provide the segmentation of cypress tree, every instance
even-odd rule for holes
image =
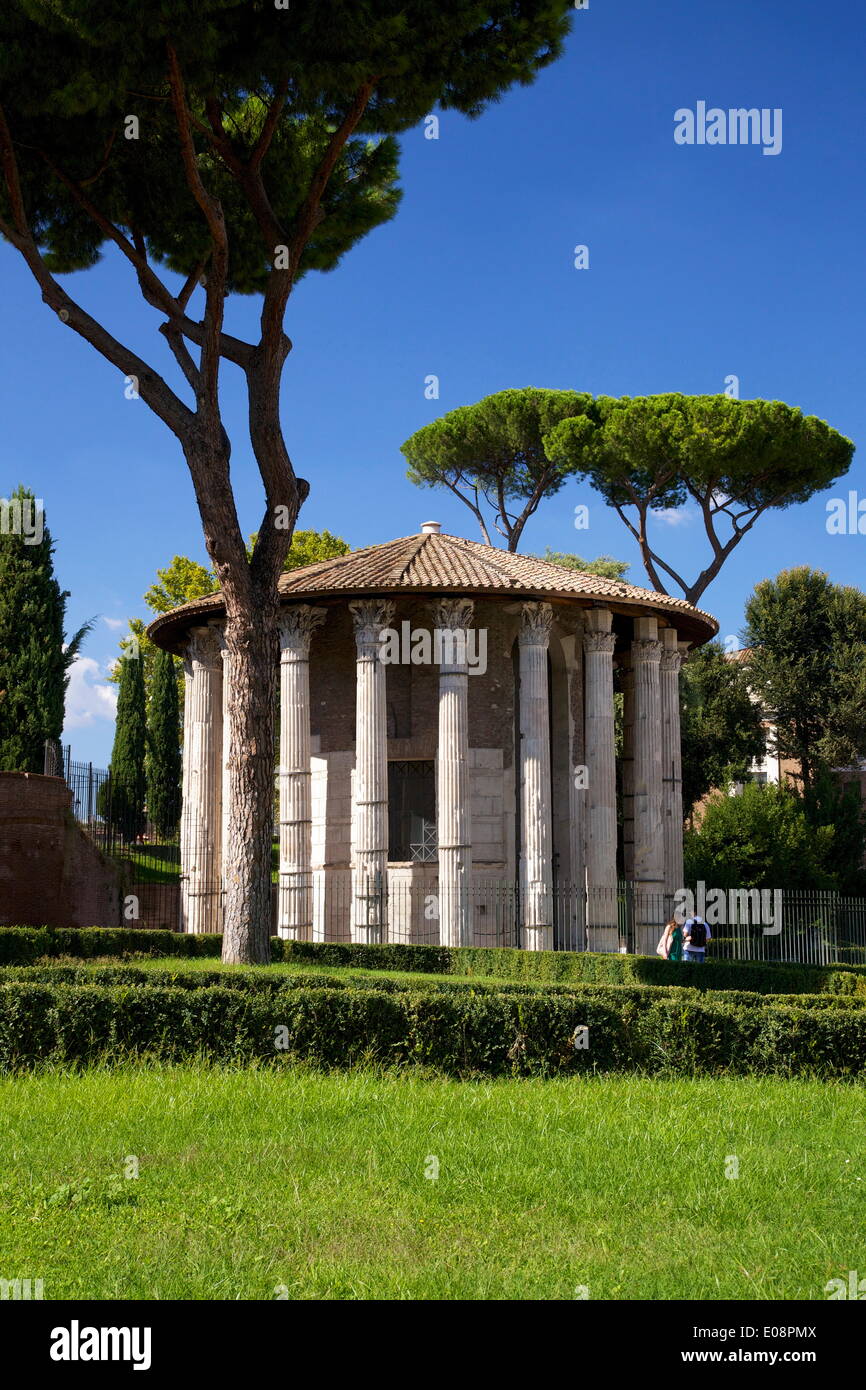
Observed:
[[[174,657],[167,651],[159,650],[153,660],[148,717],[147,781],[147,813],[161,839],[168,840],[176,834],[179,820],[181,763],[178,686]]]
[[[133,640],[126,655],[122,658],[115,734],[110,766],[111,778],[111,820],[125,842],[134,841],[144,828],[146,728],[145,693],[142,663],[137,645]]]
[[[68,591],[61,591],[54,574],[52,537],[44,523],[43,510],[31,491],[20,485],[9,499],[0,499],[0,770],[43,772],[45,739],[59,741],[63,730],[65,697],[69,669],[91,624],[83,624],[64,649],[64,622]]]

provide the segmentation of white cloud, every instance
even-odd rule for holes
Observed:
[[[108,627],[113,630],[122,630],[128,625],[126,619],[119,619],[103,616],[103,620]]]
[[[650,514],[653,519],[666,525],[673,527],[690,524],[695,520],[697,514],[695,510],[687,506],[676,508],[652,511]]]
[[[92,658],[78,656],[71,665],[69,683],[66,694],[64,729],[91,727],[96,719],[112,720],[116,717],[117,691],[113,685],[103,683],[104,678],[98,662]]]

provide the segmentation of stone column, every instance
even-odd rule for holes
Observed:
[[[309,658],[312,633],[326,618],[326,609],[301,605],[281,610],[278,625],[281,655],[280,662],[279,825],[279,877],[277,934],[284,938],[306,941],[313,939],[312,817]]]
[[[553,949],[552,839],[549,687],[548,682],[548,650],[552,617],[552,605],[545,603],[523,603],[522,623],[519,635],[520,706],[519,710],[521,818],[520,881],[522,926],[521,945],[525,950]]]
[[[231,658],[222,629],[216,629],[219,638],[222,663],[222,744],[221,767],[221,872],[222,902],[224,908],[227,891],[227,878],[231,870],[229,847],[229,817],[231,805],[231,744],[229,710],[229,704],[231,692]]]
[[[185,691],[183,777],[184,797],[181,822],[181,897],[183,929],[193,934],[216,933],[221,930],[221,891],[222,687],[222,661],[218,634],[212,627],[196,627],[190,632],[185,664]]]
[[[394,615],[394,603],[373,599],[352,601],[349,605],[354,625],[357,654],[356,681],[356,752],[353,788],[352,919],[352,941],[364,943],[384,942],[387,938],[388,773],[387,746],[386,669],[380,658],[380,632],[390,626]]]
[[[617,832],[613,676],[613,655],[616,638],[611,630],[612,615],[609,609],[595,608],[586,611],[584,622],[585,688],[585,752],[587,772],[586,831],[587,941],[589,950],[617,951],[619,944],[617,892]]]
[[[653,617],[635,619],[631,656],[634,679],[634,860],[636,951],[641,954],[653,954],[664,919],[664,845],[662,823],[662,734],[660,676],[661,643],[657,637],[657,620]]]
[[[660,670],[662,736],[662,809],[664,856],[665,917],[671,917],[675,906],[674,894],[684,886],[683,850],[682,764],[680,719],[679,674],[686,644],[678,643],[676,629],[668,627],[663,630]]]
[[[634,671],[630,666],[622,671],[623,722],[622,755],[621,759],[623,876],[627,882],[634,881],[634,740],[635,736]]]
[[[566,922],[567,928],[566,940],[568,949],[583,950],[586,944],[586,836],[585,813],[588,788],[585,749],[583,670],[583,615],[579,612],[572,615],[569,626],[574,628],[563,635],[562,642],[568,676],[569,722],[570,743],[568,768],[570,783],[569,804],[570,808],[568,893]],[[562,628],[562,617],[557,621]]]
[[[437,770],[437,808],[439,939],[443,946],[473,945],[473,924],[469,758],[468,707],[468,671],[465,634],[474,622],[474,603],[466,599],[443,599],[433,606],[435,629],[453,635],[443,639],[439,678]]]

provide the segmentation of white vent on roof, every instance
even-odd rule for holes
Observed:
[[[420,534],[441,534],[441,524],[437,521],[426,521],[421,525]]]

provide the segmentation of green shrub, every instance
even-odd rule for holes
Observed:
[[[705,991],[740,990],[772,994],[866,991],[866,965],[831,966],[708,959],[701,966],[668,962],[656,957],[584,952],[533,952],[509,948],[472,947],[454,948],[421,945],[300,942],[273,938],[271,942],[273,960],[383,971],[447,974],[480,978],[487,976],[540,983],[661,985]],[[0,927],[0,964],[22,964],[53,956],[89,958],[115,955],[122,960],[135,955],[219,958],[222,937],[130,929],[73,929]]]
[[[473,988],[401,990],[343,987],[260,990],[207,985],[202,988],[32,984],[19,981],[0,985],[0,1068],[13,1069],[45,1060],[70,1064],[135,1056],[182,1062],[202,1055],[220,1061],[285,1063],[300,1058],[331,1068],[360,1063],[421,1064],[454,1075],[543,1075],[587,1071],[637,1071],[676,1074],[776,1074],[855,1078],[866,1073],[866,1010],[848,1006],[804,1009],[761,1002],[753,1006],[672,992],[661,999],[657,991],[588,987],[581,993],[510,994]],[[588,1047],[576,1046],[576,1029],[588,1029]]]
[[[0,928],[0,964],[18,964],[48,956],[69,956],[83,958],[115,955],[122,958],[131,955],[198,957],[220,957],[222,936],[185,934],[156,930],[125,928],[66,928],[10,926]]]
[[[832,973],[838,973],[831,967],[794,964],[717,960],[709,958],[701,965],[669,962],[660,958],[608,953],[574,952],[533,952],[504,948],[464,948],[453,950],[453,973],[486,975],[566,982],[603,983],[634,983],[686,987],[702,991],[741,989],[760,993],[791,994],[823,992]]]
[[[567,996],[584,1000],[594,999],[619,1005],[662,1000],[723,1002],[751,1007],[793,1003],[791,994],[765,994],[743,990],[726,990],[713,993],[681,985],[554,983],[505,982],[471,976],[407,980],[396,974],[341,976],[299,971],[291,974],[252,967],[236,969],[185,969],[182,963],[154,969],[124,962],[70,964],[50,961],[45,963],[0,967],[0,984],[16,982],[33,984],[118,987],[200,989],[219,988],[271,994],[284,990],[315,989],[369,989],[392,993],[414,991],[442,994],[498,994],[524,997]],[[796,1007],[811,1009],[866,1008],[866,995],[847,992],[796,995]]]

